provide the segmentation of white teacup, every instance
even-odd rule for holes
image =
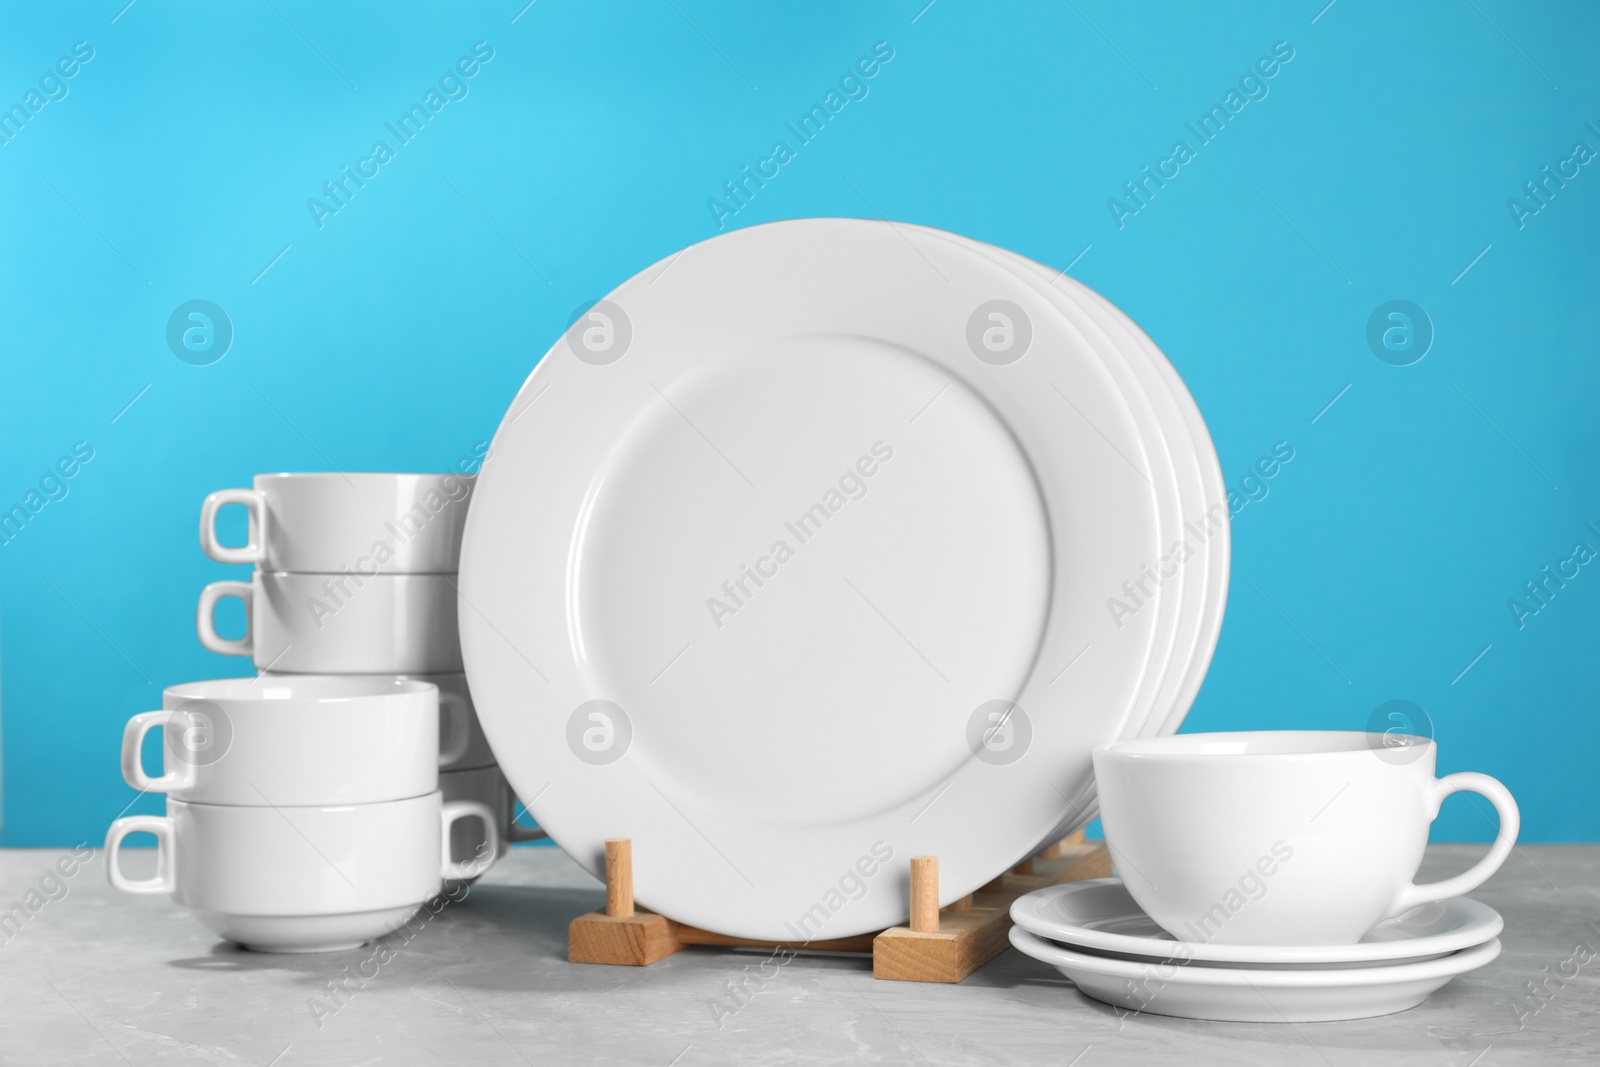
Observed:
[[[1467,771],[1435,779],[1436,748],[1431,739],[1356,732],[1274,731],[1182,735],[1111,742],[1093,751],[1101,818],[1113,861],[1132,896],[1156,922],[1179,940],[1254,945],[1339,945],[1355,943],[1377,923],[1422,905],[1467,893],[1489,878],[1507,857],[1519,832],[1519,811],[1509,791],[1492,777]],[[1443,798],[1457,791],[1476,791],[1491,801],[1499,815],[1499,832],[1486,857],[1460,876],[1418,886],[1412,882]]]
[[[439,689],[440,719],[441,772],[476,769],[495,765],[497,761],[479,722],[464,673],[442,673],[438,674],[404,674],[397,677],[432,683]]]
[[[192,804],[168,797],[166,816],[129,816],[112,823],[105,842],[108,879],[113,887],[134,894],[169,894],[215,934],[259,951],[292,952],[329,951],[357,946],[397,929],[424,902],[439,891],[441,878],[466,880],[477,876],[491,862],[487,856],[453,863],[446,854],[453,824],[469,817],[484,826],[491,853],[499,847],[496,815],[479,802],[457,801],[445,804],[435,792],[403,800],[332,807],[252,807]],[[128,833],[149,832],[157,838],[157,874],[152,878],[130,881],[119,868],[119,850]]]
[[[362,804],[420,796],[438,789],[439,745],[439,694],[432,684],[379,675],[265,675],[258,678],[221,679],[171,686],[163,692],[163,710],[134,715],[125,728],[121,755],[124,778],[133,788],[199,804],[293,806]],[[146,734],[157,726],[163,728],[162,772],[152,778],[141,765],[141,750]]]
[[[373,675],[369,677],[429,683],[437,687],[439,708],[439,754],[438,767],[440,771],[475,769],[494,765],[497,761],[477,717],[464,673]],[[266,671],[258,677],[266,679],[283,679],[289,681],[309,676],[290,672]]]
[[[206,586],[199,599],[196,626],[201,645],[216,653],[251,657],[258,669],[300,673],[454,673],[463,670],[457,625],[457,594],[451,574],[321,574],[256,571],[249,582],[219,581]],[[247,630],[240,639],[223,638],[215,631],[214,612],[217,601],[229,597],[241,599],[246,606]]]
[[[492,854],[495,861],[503,857],[510,843],[545,839],[548,835],[540,829],[523,825],[515,820],[517,800],[515,793],[497,765],[468,770],[444,771],[439,774],[440,790],[446,801],[463,800],[480,803],[496,813],[498,835],[492,845],[477,823],[459,822],[451,834],[449,855],[453,860],[464,862],[474,856]]]
[[[474,482],[473,476],[459,474],[329,473],[273,473],[254,476],[252,489],[223,489],[207,496],[200,514],[200,540],[204,552],[217,562],[258,564],[263,570],[326,573],[373,570],[394,574],[452,573],[457,570],[463,528]],[[227,504],[242,504],[249,512],[248,542],[236,547],[221,545],[215,530],[216,511]]]

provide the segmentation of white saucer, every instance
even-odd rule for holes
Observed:
[[[1309,1022],[1345,1020],[1392,1014],[1415,1006],[1454,977],[1483,966],[1499,956],[1499,939],[1433,960],[1359,967],[1264,969],[1245,967],[1194,967],[1174,961],[1126,961],[1069,950],[1014,925],[1009,934],[1014,948],[1055,967],[1087,996],[1129,1011],[1216,1021],[1263,1022]]]
[[[1378,925],[1357,944],[1333,946],[1272,946],[1221,944],[1176,940],[1144,912],[1117,877],[1054,885],[1025,895],[1011,905],[1012,920],[1037,936],[1078,949],[1141,961],[1183,960],[1205,965],[1291,966],[1295,967],[1353,965],[1434,958],[1496,939],[1504,926],[1502,917],[1491,907],[1464,896],[1422,907]]]

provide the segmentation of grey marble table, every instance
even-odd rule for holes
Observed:
[[[0,1062],[10,1064],[423,1064],[524,1065],[611,1063],[688,1067],[713,1063],[1050,1064],[1089,1067],[1119,1063],[1403,1064],[1454,1067],[1600,1062],[1600,846],[1523,846],[1478,896],[1505,915],[1504,952],[1492,965],[1449,984],[1418,1009],[1359,1022],[1288,1025],[1206,1023],[1147,1015],[1125,1017],[1082,996],[1054,971],[1010,950],[959,986],[877,982],[864,958],[801,957],[760,970],[765,955],[690,949],[646,969],[569,965],[565,959],[565,923],[603,903],[602,887],[555,849],[517,849],[457,903],[448,904],[378,961],[373,948],[309,956],[258,955],[219,942],[165,898],[127,897],[108,888],[98,852],[64,881],[45,877],[66,850],[0,851]],[[1482,847],[1435,846],[1423,867],[1430,878],[1463,868]]]

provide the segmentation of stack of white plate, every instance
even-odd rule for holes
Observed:
[[[939,855],[942,904],[963,896],[1093,815],[1092,746],[1177,729],[1207,670],[1226,597],[1229,542],[1225,490],[1204,421],[1173,368],[1139,329],[1108,302],[1065,276],[1007,252],[939,231],[875,221],[818,218],[761,226],[713,238],[639,273],[584,313],[535,368],[500,425],[475,490],[460,561],[461,649],[483,727],[510,781],[557,844],[598,875],[606,837],[632,838],[637,898],[650,909],[725,934],[763,939],[832,938],[885,928],[907,917],[906,866],[911,854]]]
[[[1140,908],[1118,878],[1064,884],[1030,893],[1013,903],[1011,941],[1019,951],[1056,967],[1090,997],[1126,1010],[1209,1020],[1261,1022],[1333,1021],[1389,1014],[1413,1007],[1453,978],[1487,964],[1499,954],[1503,919],[1494,909],[1464,896],[1426,905],[1377,925],[1356,944],[1329,946],[1236,945],[1175,940]]]

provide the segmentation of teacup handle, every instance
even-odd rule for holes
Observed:
[[[509,838],[513,843],[540,840],[545,840],[549,836],[547,832],[536,826],[526,826],[513,819],[509,825],[508,834]]]
[[[1467,871],[1448,879],[1421,885],[1411,884],[1401,890],[1394,905],[1385,917],[1392,918],[1421,905],[1460,896],[1478,887],[1500,867],[1514,846],[1520,827],[1519,809],[1510,791],[1494,777],[1475,772],[1458,772],[1431,782],[1431,817],[1436,817],[1445,797],[1460,791],[1476,792],[1488,799],[1497,811],[1499,822],[1498,833],[1486,856]]]
[[[209,494],[204,500],[200,515],[200,540],[202,549],[209,558],[222,563],[259,563],[264,559],[267,536],[267,514],[263,494],[253,489],[224,489]],[[245,545],[234,547],[221,544],[216,534],[215,525],[216,514],[220,508],[230,504],[238,504],[247,507],[249,519],[249,539]]]
[[[117,819],[109,828],[104,847],[107,876],[112,887],[127,893],[138,895],[158,895],[174,893],[176,886],[176,866],[174,825],[171,819],[163,816],[141,815]],[[157,873],[153,879],[129,880],[121,873],[119,865],[120,849],[126,836],[136,832],[150,832],[157,838]]]
[[[526,809],[513,794],[510,799],[511,807],[511,813],[508,823],[507,835],[510,841],[514,843],[548,839],[548,833],[537,826],[527,826],[518,822],[518,807],[522,805],[524,812]]]
[[[440,715],[440,748],[438,764],[442,768],[447,768],[457,763],[465,756],[471,741],[472,731],[469,717],[474,713],[470,702],[459,694],[441,691],[439,695]]]
[[[196,628],[199,641],[207,650],[226,655],[252,656],[253,652],[252,628],[253,590],[250,582],[230,581],[209,583],[201,593],[197,609]],[[238,639],[223,638],[216,631],[214,623],[214,611],[219,600],[233,596],[244,603],[246,618],[246,630],[244,636]]]
[[[445,803],[441,810],[442,848],[442,878],[466,881],[478,877],[493,865],[501,849],[501,839],[495,815],[487,806],[477,801],[457,800]],[[487,849],[486,855],[463,861],[451,861],[450,856],[450,837],[453,824],[463,818],[477,818],[484,827]]]
[[[193,786],[193,765],[182,763],[176,768],[168,769],[163,757],[162,774],[153,779],[144,772],[141,756],[142,745],[148,732],[158,726],[169,730],[176,713],[166,710],[139,713],[129,720],[124,731],[121,758],[122,773],[126,782],[133,788],[148,792],[169,793]]]

